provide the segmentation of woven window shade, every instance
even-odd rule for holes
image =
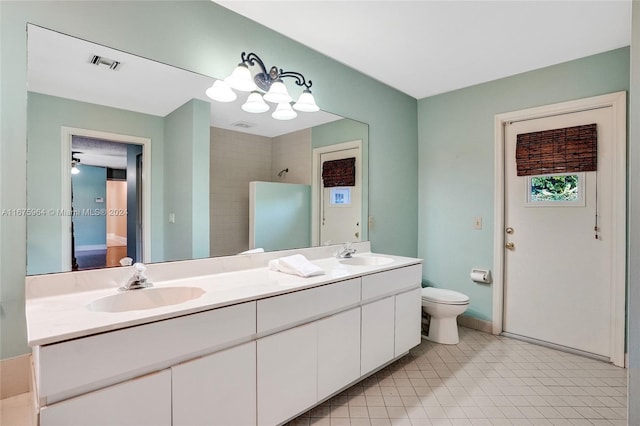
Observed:
[[[548,174],[597,171],[597,134],[596,123],[591,124],[522,134],[517,135],[516,155],[517,171],[517,176],[526,176]]]
[[[324,187],[351,186],[355,186],[355,164],[356,158],[352,156],[351,158],[347,158],[329,161],[324,162],[322,168],[322,178]]]

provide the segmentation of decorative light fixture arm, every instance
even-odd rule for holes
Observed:
[[[290,71],[285,71],[274,66],[268,71],[264,63],[256,53],[241,52],[241,61],[231,74],[223,80],[216,80],[211,87],[207,89],[206,93],[209,98],[221,102],[232,102],[238,97],[234,90],[245,92],[250,92],[245,103],[240,107],[245,111],[251,113],[262,113],[271,109],[266,102],[277,104],[275,111],[271,114],[274,119],[283,120],[290,120],[297,116],[296,111],[306,112],[316,112],[320,110],[310,90],[312,84],[311,79],[307,81],[301,73]],[[289,93],[282,79],[287,77],[294,79],[297,86],[305,87],[295,103],[291,105],[293,99]],[[255,75],[250,71],[249,66],[257,66],[261,69]]]
[[[279,76],[280,78],[284,77],[288,77],[295,78],[295,83],[299,86],[304,86],[309,91],[312,85],[312,81],[310,80],[307,82],[302,74],[296,72],[290,71],[283,71],[281,68],[279,71]]]
[[[262,72],[257,74],[254,79],[256,84],[263,90],[268,91],[272,83],[280,79],[288,77],[294,79],[297,86],[303,86],[309,91],[312,85],[312,80],[307,81],[304,76],[300,73],[292,71],[285,71],[274,66],[272,66],[268,73],[264,63],[257,54],[252,52],[248,54],[242,51],[241,60],[244,65],[255,66],[256,64],[260,67]]]

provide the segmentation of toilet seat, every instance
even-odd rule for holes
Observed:
[[[453,305],[464,305],[469,303],[469,298],[467,295],[451,290],[444,289],[431,287],[422,288],[422,301],[428,301],[433,303],[437,303]]]

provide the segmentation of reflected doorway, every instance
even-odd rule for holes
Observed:
[[[142,146],[91,137],[72,135],[71,149],[72,155],[71,181],[72,203],[72,270],[79,270],[119,266],[122,258],[141,259],[141,246],[138,242],[141,228],[138,204],[142,190],[140,177]]]
[[[63,159],[63,186],[62,205],[67,207],[71,213],[63,217],[67,222],[63,226],[68,236],[63,241],[63,264],[66,270],[77,270],[121,266],[120,260],[128,256],[134,262],[146,262],[147,258],[149,214],[148,207],[150,202],[148,168],[150,139],[83,129],[62,127]]]
[[[328,245],[349,242],[358,242],[363,240],[362,172],[362,141],[359,140],[313,149],[313,204],[312,237],[314,245]]]

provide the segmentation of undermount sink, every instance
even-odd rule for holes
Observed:
[[[356,256],[349,258],[340,259],[339,262],[344,264],[353,265],[359,265],[378,266],[388,264],[394,261],[392,259],[387,257],[377,256],[368,256]]]
[[[121,312],[137,310],[144,310],[173,305],[178,304],[201,297],[206,292],[198,287],[152,287],[150,288],[135,290],[130,290],[98,299],[87,305],[88,309],[95,312]]]

